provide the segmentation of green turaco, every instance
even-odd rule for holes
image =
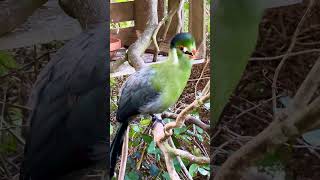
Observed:
[[[117,121],[121,123],[121,125],[112,143],[110,155],[111,162],[110,169],[110,177],[113,176],[117,160],[121,152],[123,139],[124,135],[131,120],[136,116],[140,114],[149,114],[153,116],[153,120],[156,120],[154,114],[163,112],[176,103],[186,85],[191,73],[192,62],[190,61],[195,58],[196,48],[194,38],[188,33],[181,33],[176,35],[171,41],[168,59],[162,63],[154,64],[143,68],[130,76],[120,90],[120,98],[118,104],[118,109],[116,117]]]

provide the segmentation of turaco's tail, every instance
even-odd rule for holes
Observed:
[[[120,155],[122,150],[123,140],[124,136],[128,126],[128,122],[124,121],[120,126],[120,127],[117,132],[115,137],[111,145],[110,154],[110,179],[113,177],[117,160]]]

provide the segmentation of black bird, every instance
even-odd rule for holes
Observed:
[[[109,132],[107,129],[107,117],[108,99],[107,81],[109,74],[109,66],[107,50],[108,49],[107,28],[109,24],[103,23],[86,30],[77,37],[70,41],[61,49],[57,53],[39,75],[29,101],[30,106],[33,110],[30,117],[30,127],[25,148],[25,156],[21,167],[20,180],[56,180],[64,177],[77,170],[84,169],[94,165],[101,165],[104,169],[107,165],[109,144]]]

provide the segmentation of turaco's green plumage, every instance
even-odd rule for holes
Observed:
[[[191,73],[192,62],[190,61],[194,58],[196,50],[195,41],[191,35],[187,33],[179,33],[171,41],[168,59],[164,62],[151,65],[144,68],[131,75],[121,88],[120,97],[118,104],[117,121],[121,123],[121,125],[112,143],[110,157],[111,161],[110,170],[110,177],[113,176],[117,159],[121,152],[123,137],[130,121],[137,115],[142,114],[148,114],[152,115],[157,113],[161,113],[176,103],[186,85]]]

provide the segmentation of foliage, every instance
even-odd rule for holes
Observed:
[[[8,53],[4,51],[0,51],[0,76],[1,76],[8,73],[10,70],[18,68],[18,66],[14,58]]]

